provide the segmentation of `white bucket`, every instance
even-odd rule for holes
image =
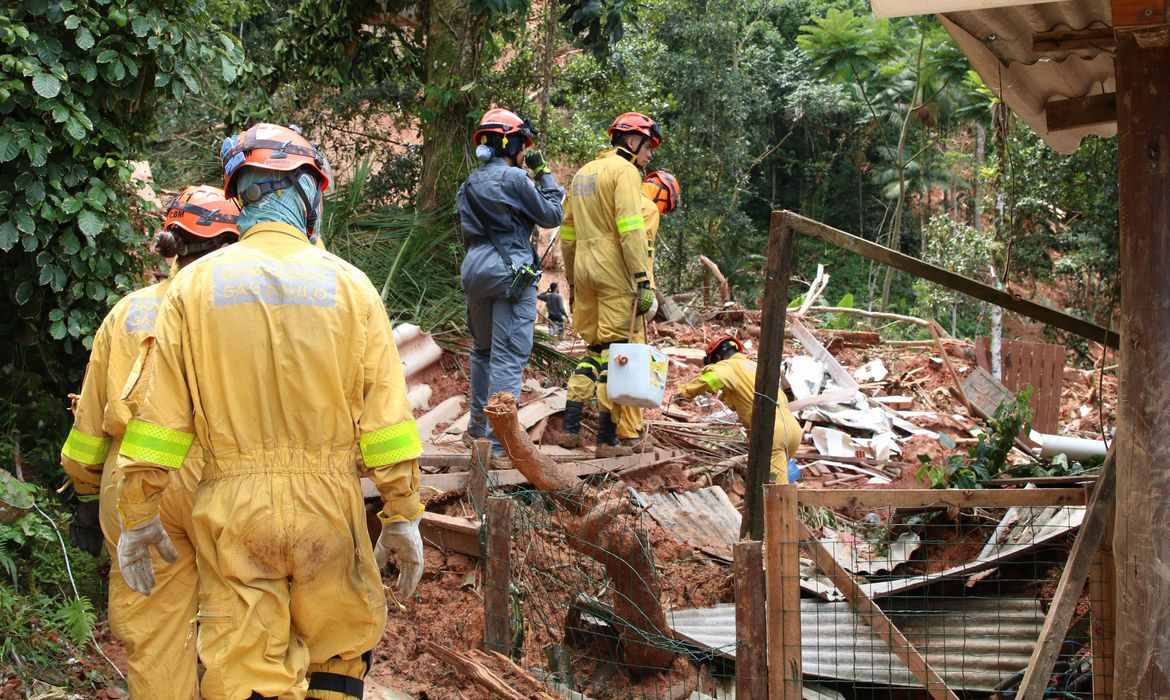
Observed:
[[[610,346],[608,355],[607,380],[606,388],[609,399],[616,404],[652,408],[660,406],[664,398],[667,379],[668,359],[664,353],[647,344],[619,343]]]

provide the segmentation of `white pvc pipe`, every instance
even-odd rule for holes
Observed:
[[[1032,441],[1040,444],[1040,458],[1051,458],[1063,453],[1071,460],[1079,460],[1105,456],[1107,451],[1104,441],[1067,436],[1043,434],[1032,430],[1029,435]]]

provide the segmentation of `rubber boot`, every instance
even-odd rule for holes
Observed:
[[[580,447],[581,443],[580,433],[583,408],[583,403],[578,401],[567,401],[564,413],[562,430],[557,444],[563,448],[574,449]]]
[[[599,414],[597,446],[595,450],[595,456],[599,458],[620,457],[632,454],[630,449],[621,445],[616,433],[617,427],[609,412],[600,412]]]

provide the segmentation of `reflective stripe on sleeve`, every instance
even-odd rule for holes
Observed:
[[[620,234],[625,234],[632,231],[642,229],[644,225],[642,216],[639,214],[621,218],[616,220],[617,229]]]
[[[713,393],[720,391],[724,388],[724,384],[714,372],[708,372],[710,371],[701,373],[700,377]]]
[[[70,431],[61,451],[63,456],[81,464],[94,465],[103,464],[108,454],[111,445],[112,439],[108,437],[100,437],[87,434],[73,427]]]
[[[569,225],[562,225],[560,228],[559,235],[561,240],[571,242],[576,241],[577,238],[574,227]]]
[[[364,434],[360,437],[360,448],[366,468],[374,468],[398,463],[420,457],[422,450],[418,430],[414,420],[408,420]]]
[[[180,469],[194,440],[193,434],[160,426],[140,419],[132,419],[127,425],[122,444],[120,454],[133,460],[155,464],[171,469]]]

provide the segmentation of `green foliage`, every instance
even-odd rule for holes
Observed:
[[[35,509],[11,523],[0,524],[0,658],[20,660],[20,664],[10,669],[28,682],[33,678],[79,690],[94,690],[92,680],[73,677],[76,671],[61,661],[70,657],[80,658],[89,653],[81,648],[88,644],[99,610],[103,605],[105,594],[94,557],[70,547],[64,552],[59,534],[66,526],[65,518],[51,498],[39,487],[28,486],[29,492],[53,520],[52,524]],[[66,551],[75,580],[83,594],[79,597],[74,596],[65,559]]]
[[[1030,401],[1033,388],[1027,387],[1012,401],[1006,401],[998,407],[994,416],[987,424],[987,433],[981,435],[977,444],[971,448],[966,456],[958,455],[951,456],[944,464],[932,465],[927,455],[920,455],[921,466],[918,473],[919,479],[931,488],[950,488],[969,489],[982,488],[983,482],[993,479],[1007,471],[1006,460],[1016,438],[1030,425],[1031,415]]]
[[[989,236],[964,223],[956,222],[947,216],[937,215],[931,219],[922,232],[922,259],[956,273],[981,281],[989,283],[995,243]],[[913,285],[916,301],[913,313],[924,318],[938,319],[943,323],[949,322],[953,335],[973,335],[980,331],[985,305],[962,294],[918,278]]]
[[[234,62],[240,56],[235,40],[209,24],[211,7],[202,3],[117,0],[26,0],[7,3],[0,13],[0,112],[5,126],[0,134],[0,247],[5,253],[2,265],[6,306],[13,310],[0,320],[0,332],[9,339],[0,362],[19,401],[34,403],[45,395],[61,396],[78,385],[92,337],[110,304],[137,284],[144,263],[145,213],[129,192],[130,159],[137,157],[159,96],[181,101],[199,88],[195,75],[212,63]],[[64,412],[58,409],[49,421],[36,423],[39,406],[31,411],[5,406],[8,429],[53,439],[63,434]]]

